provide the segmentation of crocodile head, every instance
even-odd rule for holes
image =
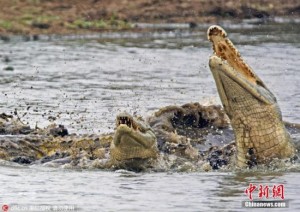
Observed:
[[[213,44],[214,55],[210,57],[209,64],[212,73],[216,83],[218,92],[224,108],[231,121],[232,126],[234,130],[237,149],[237,166],[254,165],[258,163],[265,163],[273,158],[287,158],[293,156],[295,149],[290,141],[290,137],[286,130],[282,121],[281,113],[277,103],[276,99],[272,93],[263,82],[242,59],[238,51],[227,37],[226,33],[220,26],[211,26],[208,30],[208,38]]]
[[[237,96],[240,95],[243,97],[247,95],[251,94],[250,98],[255,98],[259,100],[264,105],[271,105],[276,104],[276,99],[263,82],[251,69],[243,60],[240,55],[238,51],[227,37],[226,33],[221,27],[217,26],[211,26],[208,31],[208,38],[213,44],[214,55],[210,57],[209,64],[212,73],[216,82],[217,87],[223,106],[226,111],[228,116],[232,118],[234,112],[232,109],[236,104],[235,100],[238,100]],[[233,94],[234,91],[239,92],[238,95]],[[236,97],[237,99],[232,98]]]
[[[122,113],[117,116],[116,121],[116,128],[113,142],[111,144],[110,150],[111,158],[115,160],[120,161],[132,159],[139,159],[156,158],[158,154],[156,137],[153,132],[151,128],[142,121],[134,117],[127,113]]]

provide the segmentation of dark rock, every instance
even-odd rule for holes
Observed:
[[[31,164],[32,162],[32,160],[31,159],[24,156],[21,156],[17,157],[11,160],[14,162],[21,164]]]

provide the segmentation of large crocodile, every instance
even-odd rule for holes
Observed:
[[[236,164],[241,167],[247,166],[251,166],[258,163],[268,163],[275,158],[291,158],[296,154],[296,150],[293,145],[289,134],[286,129],[282,120],[281,113],[276,100],[274,96],[264,83],[252,70],[241,57],[239,52],[228,38],[226,33],[220,26],[212,26],[207,30],[208,38],[213,44],[214,55],[209,58],[209,65],[217,86],[217,89],[225,110],[230,119],[234,131],[237,150]]]

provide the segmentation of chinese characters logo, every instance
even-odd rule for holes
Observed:
[[[244,190],[245,193],[252,202],[253,198],[253,194],[257,191],[257,197],[260,199],[264,198],[267,199],[271,198],[276,199],[280,199],[284,200],[284,185],[282,184],[270,186],[268,185],[263,185],[259,184],[258,186],[254,184],[250,183],[248,187]]]

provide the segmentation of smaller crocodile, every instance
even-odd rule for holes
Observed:
[[[146,124],[144,122],[140,117],[139,121],[137,118],[133,117],[129,114],[124,112],[118,115],[116,119],[116,126],[117,128],[115,132],[113,142],[111,143],[110,150],[111,157],[115,160],[126,160],[136,158],[142,159],[151,158],[156,158],[158,154],[157,143],[156,137],[152,129]]]
[[[137,119],[126,113],[122,113],[116,117],[116,125],[115,136],[113,133],[102,135],[94,135],[96,134],[86,135],[68,134],[67,130],[62,126],[51,125],[44,129],[32,129],[11,116],[4,116],[0,117],[4,134],[0,136],[0,158],[6,160],[26,164],[67,164],[74,167],[85,167],[92,166],[92,163],[100,168],[124,167],[126,165],[128,169],[136,164],[132,163],[135,159],[141,160],[145,159],[156,158],[158,154],[156,142],[156,137],[150,128],[140,120]]]
[[[228,38],[226,32],[219,26],[214,25],[209,28],[207,33],[209,41],[213,44],[214,55],[209,58],[209,66],[216,83],[218,92],[226,112],[231,121],[235,136],[235,140],[237,148],[236,163],[239,167],[252,166],[258,164],[266,164],[270,163],[272,159],[277,158],[282,159],[287,158],[291,158],[296,155],[296,150],[292,142],[291,138],[284,125],[279,107],[275,97],[265,84],[253,71],[250,67],[241,57],[239,52]]]
[[[146,170],[158,170],[162,171],[171,170],[194,170],[201,169],[202,165],[205,164],[209,156],[209,152],[214,150],[213,146],[223,146],[225,140],[233,140],[224,138],[233,134],[229,128],[228,119],[220,106],[203,106],[198,103],[190,103],[182,106],[168,106],[159,110],[145,121],[140,117],[134,117],[127,113],[121,113],[116,118],[116,127],[115,132],[103,135],[85,135],[69,134],[67,129],[62,126],[51,125],[44,129],[32,129],[12,117],[0,117],[6,134],[0,136],[0,158],[6,160],[29,165],[38,164],[50,166],[79,167],[81,168],[124,169],[137,171]],[[214,168],[225,164],[225,159],[220,156],[209,161]],[[16,129],[9,132],[4,126],[10,126],[9,129]],[[19,129],[27,129],[26,131]]]
[[[105,168],[121,169],[125,169],[129,170],[138,171],[144,170],[152,168],[154,163],[159,155],[159,151],[157,147],[157,140],[155,135],[153,131],[147,123],[140,117],[135,117],[125,112],[117,115],[116,120],[116,127],[113,139],[110,146],[110,160],[106,163]]]

